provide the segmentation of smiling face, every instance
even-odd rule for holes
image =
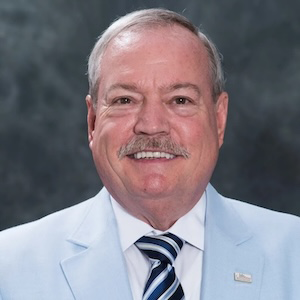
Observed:
[[[199,199],[209,181],[217,160],[219,148],[222,145],[227,112],[227,93],[222,93],[215,104],[212,98],[212,85],[210,77],[208,55],[205,48],[196,36],[180,26],[173,26],[123,32],[111,41],[101,61],[101,74],[96,112],[93,108],[91,99],[87,95],[89,136],[90,146],[97,169],[103,183],[116,200],[132,214],[156,227],[167,227],[191,209]],[[157,218],[169,219],[169,225],[158,225]]]

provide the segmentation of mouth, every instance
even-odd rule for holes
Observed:
[[[157,151],[140,151],[142,152],[137,152],[127,156],[131,157],[129,158],[138,159],[161,159],[159,158],[168,159],[173,159],[177,156],[175,155],[170,153]]]
[[[169,137],[161,137],[151,138],[143,136],[134,138],[126,144],[121,146],[117,154],[119,159],[126,157],[136,160],[147,161],[153,160],[154,161],[167,161],[181,157],[187,160],[190,156],[190,154],[185,147],[175,142]]]

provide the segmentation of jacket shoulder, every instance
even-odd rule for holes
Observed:
[[[234,199],[225,198],[226,200],[240,216],[243,221],[255,236],[264,244],[267,249],[280,249],[287,248],[300,250],[300,217],[286,213],[279,212],[257,206]]]
[[[257,224],[261,225],[267,222],[270,226],[273,223],[279,225],[278,220],[284,223],[281,225],[300,225],[300,217],[290,214],[276,211],[258,206],[244,202],[239,200],[223,197],[227,201],[231,204],[234,209],[239,212],[239,213],[243,218],[251,220],[251,224]]]
[[[1,243],[0,260],[3,253],[10,253],[10,256],[21,252],[20,249],[24,249],[26,246],[31,245],[33,252],[38,242],[41,245],[49,244],[55,240],[66,239],[67,236],[71,234],[79,220],[84,218],[93,205],[94,199],[90,199],[68,208],[56,212],[34,221],[7,229],[0,232],[0,245]]]

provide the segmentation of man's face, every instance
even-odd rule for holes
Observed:
[[[174,210],[180,210],[184,213],[193,207],[200,197],[209,181],[217,159],[219,148],[222,144],[227,112],[227,94],[222,93],[216,104],[212,98],[212,85],[209,73],[208,55],[205,48],[194,35],[185,29],[178,26],[123,32],[110,43],[101,62],[101,74],[96,112],[92,107],[91,99],[87,97],[88,109],[89,141],[95,163],[103,183],[118,202],[134,215],[139,216],[146,207],[154,206],[158,209],[167,206],[174,206]]]

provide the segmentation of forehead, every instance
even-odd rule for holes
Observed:
[[[154,43],[156,48],[164,48],[167,43],[167,48],[170,52],[175,49],[179,49],[184,50],[183,53],[188,52],[193,53],[197,52],[200,56],[204,56],[208,60],[208,53],[203,43],[199,37],[186,28],[182,26],[174,24],[167,25],[158,25],[138,26],[122,31],[110,41],[102,57],[107,57],[115,55],[121,51],[123,52],[134,51],[142,47],[150,48]]]
[[[150,74],[155,73],[158,77],[160,71],[164,73],[171,70],[179,76],[182,71],[186,76],[201,73],[201,77],[208,77],[209,69],[209,57],[206,49],[199,37],[182,26],[176,25],[170,25],[166,26],[158,26],[146,28],[135,28],[121,32],[111,41],[103,55],[101,62],[101,80],[113,73],[119,72],[121,74],[125,74],[129,75],[134,72],[136,75],[140,70],[145,76],[145,71]],[[173,74],[168,74],[169,77]]]

